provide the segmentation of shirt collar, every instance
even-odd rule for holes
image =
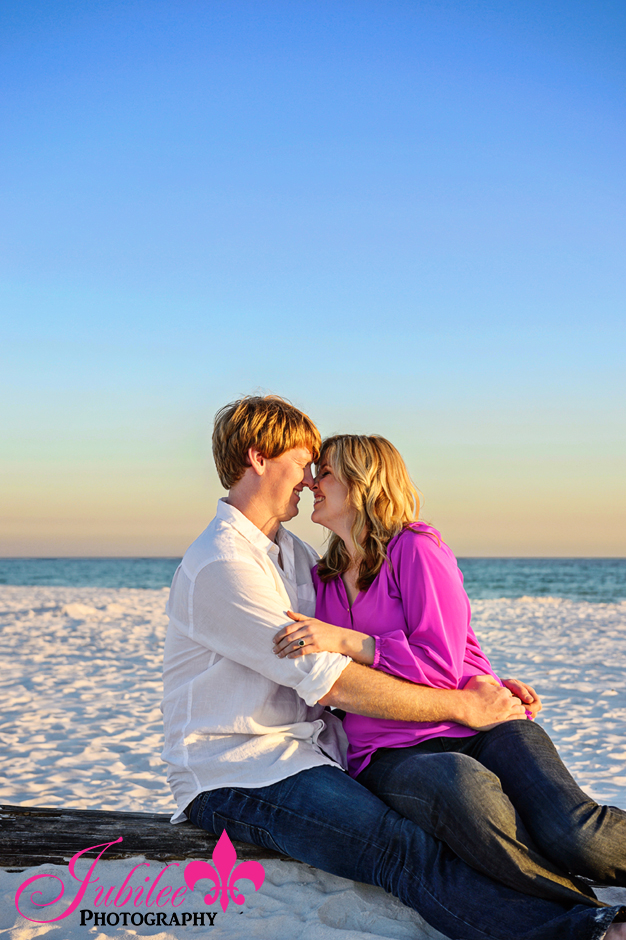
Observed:
[[[230,525],[252,544],[269,555],[279,556],[279,545],[271,540],[239,510],[227,503],[222,497],[218,502],[216,516]],[[277,534],[277,543],[292,546],[292,540],[290,533],[280,525]]]

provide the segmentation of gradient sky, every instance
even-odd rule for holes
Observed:
[[[2,555],[178,555],[205,525],[221,492],[210,460],[212,414],[229,399],[260,390],[282,394],[311,414],[323,431],[381,432],[398,444],[424,497],[424,513],[459,555],[626,555],[624,436],[625,138],[626,8],[622,2],[333,0],[54,2],[5,0],[0,11],[0,298],[2,313]],[[294,528],[319,545],[321,536],[304,518]]]

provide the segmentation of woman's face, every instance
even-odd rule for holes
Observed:
[[[313,491],[314,495],[314,507],[311,520],[341,535],[346,530],[350,530],[355,517],[355,509],[350,505],[348,487],[336,478],[329,464],[322,462],[314,479]]]

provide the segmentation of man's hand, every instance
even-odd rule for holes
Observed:
[[[513,695],[519,698],[532,718],[534,719],[538,713],[542,710],[542,703],[540,697],[531,686],[516,679],[500,679],[504,686],[511,691]]]
[[[463,710],[462,717],[457,720],[475,730],[480,731],[488,730],[506,721],[521,719],[526,719],[525,707],[519,698],[506,688],[499,685],[493,677],[488,675],[478,675],[470,678],[463,690]]]

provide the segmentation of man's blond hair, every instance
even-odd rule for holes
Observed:
[[[225,489],[230,490],[243,476],[249,464],[248,451],[251,447],[257,450],[267,459],[275,458],[294,448],[305,448],[311,452],[313,461],[317,459],[321,444],[321,437],[317,428],[309,417],[286,400],[277,395],[248,396],[224,406],[216,413],[212,440],[214,458],[219,478]]]

